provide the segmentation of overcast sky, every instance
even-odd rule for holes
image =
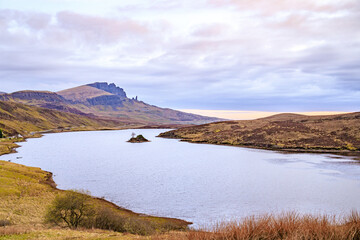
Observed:
[[[0,0],[0,91],[11,92],[26,89],[56,91],[98,81],[113,82],[123,88],[130,97],[138,95],[140,100],[159,106],[181,109],[207,109],[276,111],[360,111],[360,0],[354,0],[290,0],[286,1],[274,0],[127,0]]]

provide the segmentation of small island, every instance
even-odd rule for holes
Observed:
[[[147,140],[143,135],[137,135],[136,138],[134,133],[131,138],[132,139],[130,139],[126,142],[135,143],[149,142],[148,138]]]

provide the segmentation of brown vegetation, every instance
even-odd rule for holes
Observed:
[[[295,114],[281,114],[270,117],[253,120],[231,121],[219,122],[189,127],[182,128],[160,134],[159,137],[175,138],[179,138],[190,142],[244,146],[272,149],[276,149],[304,151],[359,151],[360,147],[360,113],[355,113],[325,116],[307,116]]]
[[[248,217],[241,221],[226,223],[221,223],[209,229],[193,230],[183,233],[175,233],[168,235],[160,235],[153,238],[159,240],[171,239],[172,240],[258,240],[262,239],[271,240],[276,240],[280,239],[289,240],[296,240],[300,239],[309,240],[355,240],[360,239],[360,218],[359,213],[355,212],[340,220],[336,220],[335,216],[318,215],[320,216],[308,215],[301,215],[294,213],[289,213],[276,216],[270,215]]]
[[[335,221],[335,217],[323,216],[315,216],[307,215],[301,216],[295,213],[290,213],[278,216],[268,215],[257,217],[250,217],[240,222],[234,222],[226,224],[220,224],[211,231],[210,232],[202,231],[192,231],[187,235],[188,239],[200,240],[223,240],[232,239],[236,240],[249,239],[316,239],[331,239],[335,240],[348,239],[360,239],[360,217],[358,213],[354,212],[353,213],[339,222]]]

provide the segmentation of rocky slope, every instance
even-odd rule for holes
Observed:
[[[0,95],[0,100],[4,101],[17,102],[31,105],[41,107],[88,116],[99,116],[105,118],[114,119],[129,123],[134,122],[145,124],[199,124],[217,121],[220,119],[191,114],[182,112],[166,108],[162,108],[145,103],[136,99],[132,99],[128,98],[124,90],[114,84],[102,83],[93,83],[90,84],[60,91],[56,93],[52,92],[38,91],[21,91],[8,94],[4,94]]]
[[[163,133],[159,137],[178,138],[191,142],[231,145],[238,146],[245,146],[272,149],[276,149],[304,151],[314,151],[318,150],[323,151],[360,151],[360,111],[355,113],[324,116],[307,116],[295,114],[281,114],[255,120],[229,121],[212,123],[203,125],[183,128],[176,130]]]

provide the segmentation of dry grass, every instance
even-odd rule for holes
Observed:
[[[26,228],[22,226],[7,226],[3,227],[0,227],[0,238],[1,240],[1,236],[8,235],[15,235],[24,234],[28,233],[29,230]]]
[[[16,227],[8,228],[4,229],[0,228],[0,240],[30,240],[28,239],[37,240],[53,240],[86,239],[105,239],[123,240],[138,239],[149,239],[149,238],[128,234],[116,233],[116,232],[93,229],[88,230],[84,229],[75,230],[55,228],[51,229],[35,229],[20,227]]]
[[[0,219],[7,220],[14,224],[32,224],[41,223],[48,204],[55,196],[55,190],[49,185],[45,183],[50,173],[45,172],[38,168],[27,167],[22,165],[3,161],[0,161]]]
[[[206,230],[190,231],[184,239],[195,240],[234,240],[257,239],[286,239],[290,240],[301,239],[330,239],[337,240],[360,239],[360,218],[359,213],[355,212],[341,220],[336,221],[335,217],[327,216],[300,215],[295,213],[290,213],[279,215],[281,216],[268,215],[257,217],[249,217],[244,219],[243,221],[219,224],[214,227],[211,231]]]
[[[0,139],[0,155],[6,154],[14,152],[14,149],[20,146],[18,145],[17,145],[13,139],[7,139],[4,138]],[[23,140],[24,139],[15,139],[19,141],[19,142]]]

